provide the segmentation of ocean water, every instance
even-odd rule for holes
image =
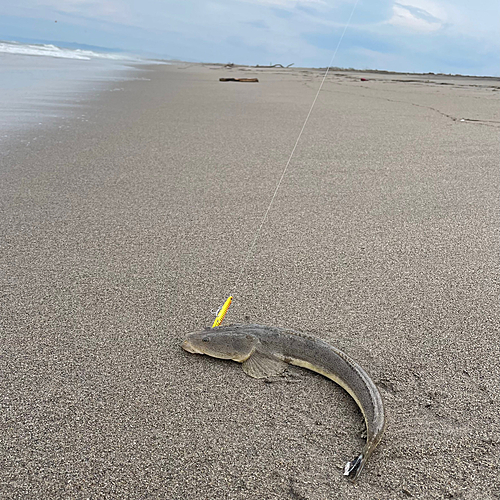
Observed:
[[[38,127],[62,119],[75,113],[90,93],[106,90],[120,90],[120,82],[128,79],[145,77],[140,66],[156,62],[116,52],[97,52],[90,50],[64,48],[49,44],[26,44],[14,42],[0,41],[0,139],[10,137],[31,127]]]

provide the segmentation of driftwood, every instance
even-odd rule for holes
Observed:
[[[266,65],[263,66],[257,65],[254,67],[261,68],[289,68],[295,64],[293,63],[290,64],[284,67],[282,64]]]
[[[219,81],[226,82],[257,82],[260,81],[256,78],[220,78]]]

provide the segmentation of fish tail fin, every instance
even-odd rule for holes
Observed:
[[[366,460],[363,453],[357,457],[353,460],[349,462],[345,465],[344,474],[346,476],[352,481],[354,482],[357,478],[364,466]]]

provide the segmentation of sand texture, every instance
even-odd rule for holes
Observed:
[[[0,165],[0,498],[233,499],[367,500],[382,499],[500,499],[499,367],[500,127],[500,81],[492,79],[335,72],[330,73],[240,281],[235,285],[246,255],[320,83],[321,72],[298,69],[258,69],[180,64],[151,67],[141,78],[119,84],[120,89],[95,96],[81,109],[85,116],[2,142]],[[247,377],[238,364],[186,353],[179,347],[185,334],[211,324],[213,314],[231,292],[236,296],[224,324],[247,321],[301,330],[330,342],[360,362],[380,388],[389,421],[384,438],[354,486],[342,476],[344,464],[362,450],[362,415],[347,393],[327,379],[296,367],[268,382]],[[220,78],[259,78],[259,83],[218,82]]]

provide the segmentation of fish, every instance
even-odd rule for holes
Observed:
[[[188,334],[181,346],[185,351],[196,354],[203,354],[216,358],[241,362],[244,373],[254,378],[264,378],[281,374],[289,364],[309,369],[330,379],[347,391],[355,401],[363,414],[366,425],[366,443],[361,453],[345,465],[344,473],[352,482],[356,481],[366,462],[381,440],[385,430],[386,422],[383,402],[378,388],[363,368],[349,356],[326,342],[313,336],[293,330],[256,324],[237,324],[226,326],[222,326]]]

